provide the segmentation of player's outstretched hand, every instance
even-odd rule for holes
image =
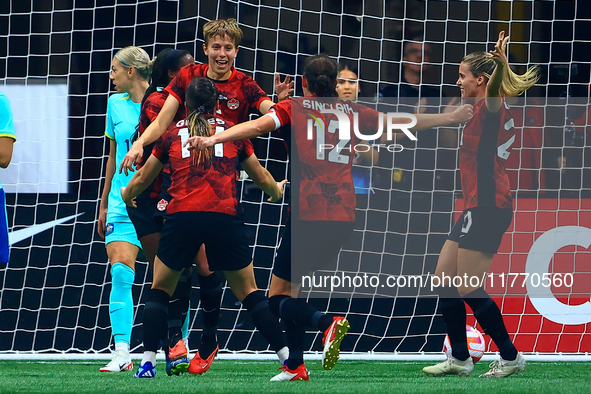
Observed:
[[[510,37],[505,35],[505,31],[500,31],[498,40],[496,44],[494,49],[489,52],[493,59],[496,63],[502,65],[507,64],[508,60],[506,54],[507,43]]]
[[[460,106],[451,113],[452,116],[454,120],[453,124],[454,123],[464,123],[468,121],[472,118],[473,114],[473,106],[470,104],[465,104]]]
[[[119,169],[119,173],[124,172],[127,177],[128,171],[133,172],[135,171],[133,167],[135,164],[136,168],[141,162],[143,155],[143,147],[136,140],[132,145],[130,149],[123,158]]]
[[[184,146],[188,148],[190,150],[204,150],[214,145],[212,139],[208,137],[194,136],[195,137],[191,137],[185,142]]]
[[[275,202],[279,200],[283,197],[284,192],[284,188],[287,182],[287,179],[285,179],[280,182],[277,182],[278,189],[277,194],[273,195],[272,195],[266,200],[269,202]]]
[[[275,92],[277,95],[279,101],[286,99],[293,95],[294,89],[294,81],[290,81],[290,77],[288,74],[282,83],[280,79],[280,74],[277,73],[275,76]]]

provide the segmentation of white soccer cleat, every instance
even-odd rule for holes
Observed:
[[[510,361],[504,360],[502,357],[498,360],[492,362],[489,367],[490,369],[489,371],[479,376],[481,377],[506,377],[515,374],[516,376],[519,372],[523,372],[525,368],[526,361],[521,352],[519,352],[515,360]]]
[[[474,368],[474,364],[471,356],[466,361],[461,361],[450,355],[446,360],[442,362],[432,366],[425,367],[421,370],[428,375],[435,376],[455,375],[462,376],[469,376]]]
[[[133,363],[130,357],[129,353],[122,350],[118,350],[114,352],[113,359],[107,364],[104,367],[100,368],[100,372],[121,372],[131,370],[133,369]]]
[[[287,366],[282,366],[281,368],[283,371],[277,375],[270,379],[270,381],[295,381],[299,380],[308,381],[309,379],[309,372],[303,363],[299,367],[294,370],[290,370]]]

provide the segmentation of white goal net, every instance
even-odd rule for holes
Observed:
[[[461,58],[470,51],[491,50],[500,30],[510,33],[509,60],[518,73],[537,63],[543,76],[525,99],[512,101],[517,135],[508,164],[517,213],[491,269],[495,282],[487,285],[503,311],[508,328],[519,349],[529,353],[591,353],[586,323],[591,322],[590,290],[585,287],[589,272],[591,193],[588,103],[591,54],[591,8],[583,1],[480,1],[194,0],[11,0],[0,3],[0,89],[12,102],[17,138],[11,167],[0,171],[0,181],[6,191],[11,243],[11,263],[0,268],[0,353],[67,354],[108,354],[111,344],[108,302],[110,278],[105,247],[95,228],[106,159],[105,116],[108,95],[113,93],[108,76],[112,56],[120,47],[139,45],[152,55],[169,46],[190,51],[200,63],[207,61],[202,50],[202,25],[211,19],[236,17],[245,34],[235,66],[250,75],[271,96],[275,72],[297,78],[296,95],[302,95],[299,79],[306,56],[323,52],[357,69],[363,95],[375,106],[393,96],[422,111],[439,111],[439,104],[460,95],[455,85]],[[372,193],[359,196],[355,234],[342,251],[339,262],[351,276],[375,271],[382,275],[425,277],[434,271],[439,252],[451,227],[461,194],[456,166],[459,138],[457,129],[438,129],[421,132],[417,144],[405,143],[403,153],[380,152],[378,161],[361,169],[371,175]],[[331,294],[313,301],[321,310],[348,315],[352,328],[343,345],[343,351],[358,354],[431,353],[441,351],[445,328],[437,309],[438,297],[419,288],[400,287],[387,296],[345,298]],[[250,181],[242,181],[241,192],[259,287],[267,287],[282,223],[287,218],[286,205],[268,204]],[[231,292],[225,289],[219,328],[220,348],[248,355],[269,348]],[[256,154],[278,180],[287,175],[287,155],[282,141],[272,136],[255,141]],[[521,275],[525,273],[575,278],[573,287],[553,282],[549,291],[536,298],[524,284],[499,286],[501,273]],[[141,351],[141,324],[144,290],[150,285],[147,263],[139,261],[133,290],[137,308],[131,348]],[[201,330],[197,289],[192,295],[192,335],[194,348]],[[546,97],[555,97],[558,104],[580,99],[557,117],[549,115]],[[310,351],[320,350],[321,335],[309,332],[306,345]]]

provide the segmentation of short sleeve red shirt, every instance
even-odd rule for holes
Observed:
[[[167,207],[168,214],[184,211],[219,212],[235,216],[239,214],[239,201],[237,196],[236,183],[238,174],[237,165],[254,153],[252,143],[247,139],[218,144],[213,149],[213,153],[210,161],[197,163],[197,153],[193,153],[185,148],[183,144],[189,136],[185,119],[171,125],[155,145],[152,154],[158,158],[162,163],[169,163],[171,172],[171,184],[168,189],[171,199]],[[215,132],[220,132],[232,126],[220,118],[210,118],[209,122],[213,125]]]
[[[351,171],[355,147],[360,142],[351,131],[350,140],[341,140],[333,126],[338,123],[336,115],[321,113],[313,103],[317,102],[314,97],[307,97],[282,101],[271,108],[267,115],[274,119],[280,135],[288,145],[290,153],[291,177],[291,213],[294,218],[306,221],[355,221],[355,212],[356,200]],[[335,99],[334,107],[344,109],[352,125],[354,121],[353,112],[358,113],[358,123],[360,128],[374,131],[378,129],[381,113],[358,104]],[[315,118],[328,127],[328,133],[323,129],[313,134],[309,140],[307,121]],[[336,149],[337,145],[343,149]]]
[[[250,112],[258,111],[260,104],[265,100],[270,99],[252,78],[232,67],[232,72],[228,80],[224,81],[211,80],[215,83],[219,93],[219,103],[223,119],[235,124],[247,121]],[[181,105],[185,103],[185,95],[186,89],[193,79],[197,77],[207,77],[208,64],[196,64],[183,67],[176,76],[165,89],[177,99]]]
[[[147,97],[142,106],[138,131],[141,136],[148,126],[152,123],[159,113],[163,106],[168,96],[168,92],[161,90],[154,92]],[[149,194],[151,198],[158,198],[163,188],[163,183],[168,184],[168,175],[169,171],[167,166],[162,173],[154,181],[141,195]],[[148,145],[144,148],[144,155],[141,163],[145,163],[151,154],[154,144],[153,143]],[[184,108],[180,106],[173,120],[174,124],[184,117]],[[163,175],[167,178],[165,182]]]
[[[496,207],[504,209],[512,209],[512,199],[509,178],[505,169],[505,165],[511,150],[511,146],[515,140],[514,121],[505,102],[497,113],[488,112],[484,98],[474,105],[474,117],[465,125],[462,135],[459,163],[464,204],[464,209],[476,207]]]

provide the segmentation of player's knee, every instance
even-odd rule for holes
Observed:
[[[255,290],[246,295],[242,301],[242,303],[247,310],[251,313],[254,313],[260,309],[268,306],[268,300],[263,291],[261,290]]]
[[[171,298],[176,288],[176,283],[172,285],[168,279],[169,278],[165,278],[157,279],[159,278],[154,278],[153,280],[151,289],[154,290],[158,290],[167,293]]]
[[[134,270],[130,267],[122,263],[116,263],[111,266],[111,271],[112,283],[119,286],[127,287],[131,287],[133,284],[135,276]]]

